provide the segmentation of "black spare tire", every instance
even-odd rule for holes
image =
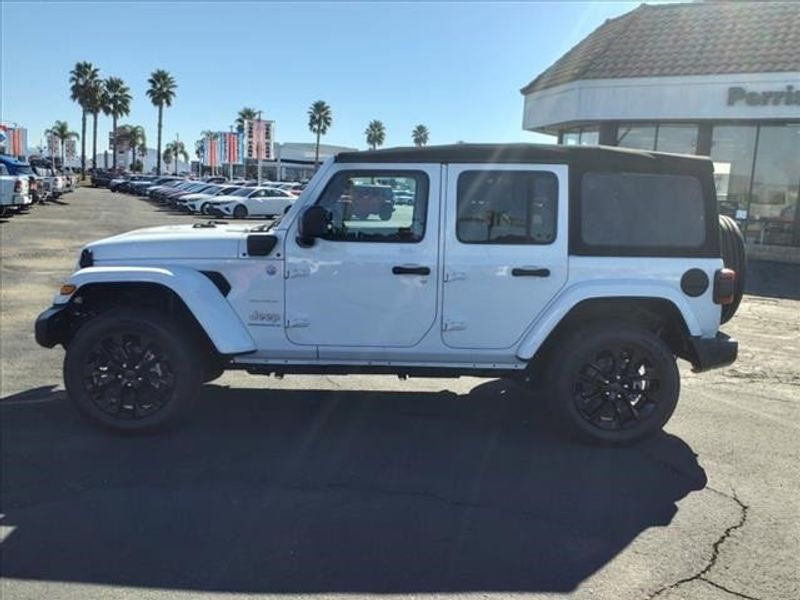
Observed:
[[[744,238],[740,229],[735,220],[728,216],[720,215],[719,220],[721,253],[725,268],[731,269],[736,273],[733,303],[722,306],[721,323],[726,323],[734,316],[741,302],[744,292],[746,272],[746,254]]]

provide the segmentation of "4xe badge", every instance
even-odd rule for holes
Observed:
[[[267,275],[270,276],[275,276],[277,273],[277,267],[271,264],[266,266],[265,270]]]

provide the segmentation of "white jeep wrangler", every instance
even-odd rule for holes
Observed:
[[[743,291],[744,245],[734,222],[718,218],[712,164],[704,158],[596,147],[462,145],[343,153],[325,162],[298,200],[280,220],[255,227],[214,222],[142,229],[89,244],[81,254],[78,268],[36,323],[36,340],[45,347],[65,346],[64,378],[68,394],[82,412],[96,422],[121,430],[146,430],[162,425],[190,406],[198,386],[233,368],[256,374],[360,373],[432,376],[516,377],[530,385],[541,385],[560,423],[583,438],[606,444],[626,444],[659,431],[673,413],[680,392],[676,357],[689,361],[697,372],[732,363],[737,355],[737,343],[717,330],[735,311]],[[404,202],[391,203],[394,189]],[[360,192],[380,187],[379,196]]]

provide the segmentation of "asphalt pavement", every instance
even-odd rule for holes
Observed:
[[[724,599],[795,600],[800,591],[800,301],[780,292],[780,277],[800,277],[797,268],[769,278],[770,288],[753,290],[725,331],[740,339],[740,360],[729,368],[696,375],[682,365],[682,398],[665,434],[630,449],[585,447],[557,436],[538,396],[504,380],[295,376],[280,380],[231,372],[202,388],[192,414],[180,427],[165,433],[136,437],[111,435],[81,420],[64,395],[60,373],[64,350],[39,348],[33,340],[32,321],[49,304],[60,282],[71,272],[84,242],[141,226],[193,221],[138,199],[102,190],[82,189],[62,200],[1,221],[0,338],[0,446],[2,457],[0,536],[0,598],[21,598],[361,598],[368,597],[439,598]]]

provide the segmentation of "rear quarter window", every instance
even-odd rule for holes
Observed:
[[[705,206],[701,182],[695,176],[672,174],[625,173],[589,172],[583,175],[580,202],[580,233],[582,244],[588,247],[609,248],[693,249],[703,246],[706,240],[706,223]]]

